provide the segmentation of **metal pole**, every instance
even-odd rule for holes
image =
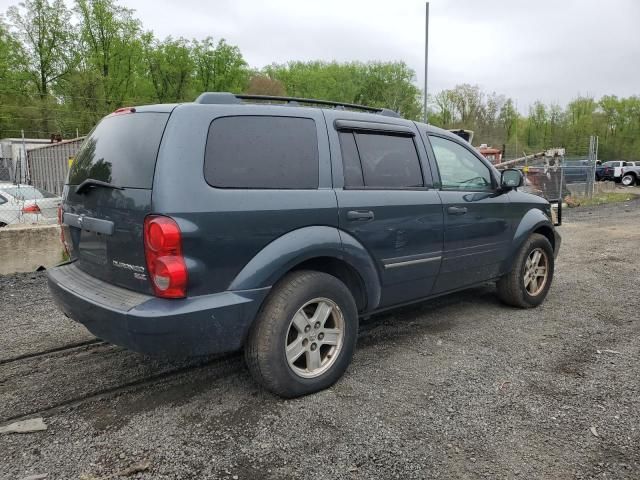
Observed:
[[[28,183],[27,180],[28,167],[27,162],[27,152],[26,147],[24,130],[22,128],[21,132],[22,142],[22,150],[20,170],[20,176],[19,183]]]
[[[424,77],[424,122],[428,124],[427,101],[427,96],[428,88],[427,90],[428,82],[428,51],[429,29],[429,2],[426,2],[426,6],[425,29],[425,54]]]

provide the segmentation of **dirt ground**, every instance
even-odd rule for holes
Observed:
[[[180,361],[155,360],[103,343],[60,314],[51,301],[43,273],[0,277],[0,426],[29,417],[43,417],[49,429],[37,433],[0,435],[0,479],[13,479],[48,473],[47,479],[103,479],[119,473],[140,479],[361,478],[455,478],[640,479],[640,201],[627,204],[568,211],[560,231],[564,239],[548,301],[537,309],[524,311],[505,307],[497,301],[490,285],[363,321],[357,354],[345,377],[333,387],[316,395],[284,402],[254,385],[238,355]],[[125,469],[137,466],[149,467],[143,473]]]

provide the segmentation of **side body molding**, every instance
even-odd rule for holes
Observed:
[[[527,238],[536,230],[542,226],[548,227],[553,230],[552,222],[549,219],[540,209],[532,208],[527,211],[516,228],[514,236],[511,245],[510,251],[502,266],[501,272],[506,273],[510,271],[513,266],[514,260],[517,253]]]
[[[292,231],[280,237],[269,244],[258,253],[240,272],[232,282],[228,290],[248,290],[271,286],[281,278],[285,273],[304,261],[319,257],[333,257],[344,261],[356,270],[362,279],[367,299],[367,310],[372,310],[378,306],[381,295],[381,286],[378,273],[371,257],[364,247],[352,236],[333,227],[321,226],[311,226]]]

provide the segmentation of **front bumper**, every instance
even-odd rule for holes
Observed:
[[[67,316],[82,324],[97,337],[125,348],[147,354],[173,356],[192,356],[233,351],[240,349],[263,300],[269,292],[269,287],[254,290],[230,291],[182,299],[162,299],[121,288],[95,278],[83,272],[73,262],[48,270],[49,287],[57,304]]]

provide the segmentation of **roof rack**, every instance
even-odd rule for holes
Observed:
[[[288,105],[293,106],[297,106],[301,104],[305,104],[327,106],[331,106],[337,109],[350,109],[363,111],[393,117],[401,117],[398,113],[390,109],[373,107],[356,104],[305,98],[280,96],[260,95],[237,95],[225,92],[204,92],[195,101],[195,103],[206,104],[241,104],[243,100],[252,100],[264,102],[283,102]]]

